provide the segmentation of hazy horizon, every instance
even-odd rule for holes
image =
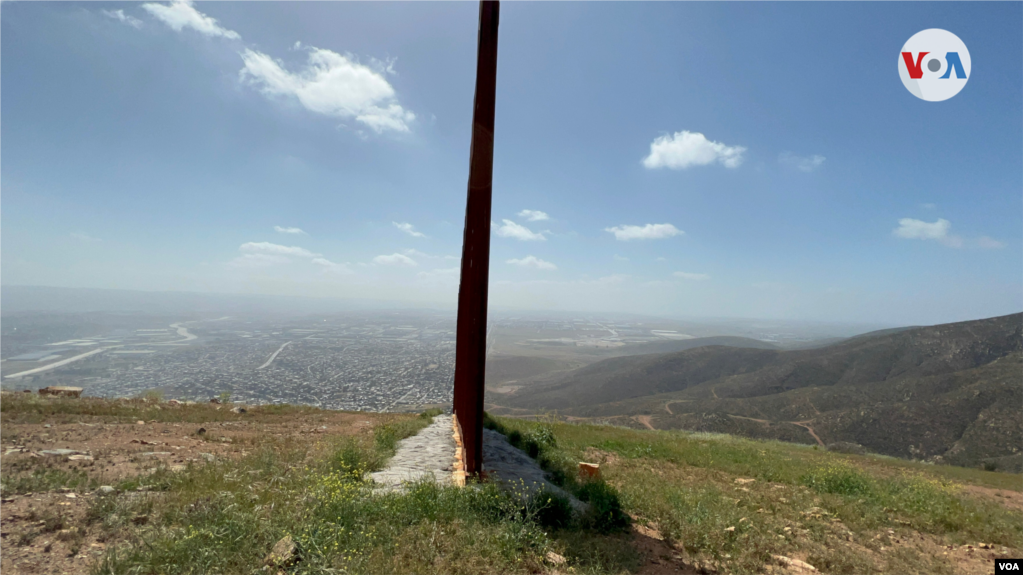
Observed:
[[[400,301],[375,299],[216,292],[128,290],[100,288],[67,288],[55,286],[28,286],[3,284],[0,288],[4,294],[0,314],[6,315],[37,312],[46,313],[106,313],[139,312],[155,315],[236,313],[243,315],[303,316],[317,314],[422,311],[455,314],[457,305],[409,300]],[[882,329],[933,325],[985,319],[980,317],[929,324],[899,324],[882,322],[798,319],[775,317],[728,316],[640,313],[616,310],[608,310],[520,308],[490,305],[490,314],[494,317],[518,316],[540,318],[565,318],[587,316],[697,322],[706,322],[711,325],[734,323],[747,325],[751,322],[772,322],[836,327],[835,336],[847,337]],[[19,290],[12,298],[11,289]]]

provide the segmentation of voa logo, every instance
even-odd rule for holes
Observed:
[[[969,52],[962,40],[952,33],[942,29],[926,29],[912,36],[904,45],[898,59],[899,74],[906,89],[915,96],[921,99],[934,102],[947,100],[960,92],[968,81],[971,71],[971,61]]]
[[[995,574],[999,575],[1011,573],[1021,573],[1020,565],[1023,560],[1017,559],[1005,559],[1003,560],[995,559]]]

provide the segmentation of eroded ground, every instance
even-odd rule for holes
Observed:
[[[236,414],[229,405],[188,406],[180,416],[191,421],[176,421],[182,406],[133,400],[121,402],[123,408],[114,413],[97,405],[96,413],[35,415],[31,412],[5,410],[0,437],[0,469],[3,475],[3,493],[0,505],[0,569],[3,573],[84,574],[110,543],[108,532],[89,515],[99,498],[143,498],[160,496],[148,489],[147,480],[160,470],[178,471],[220,458],[243,457],[262,442],[293,440],[316,444],[323,438],[350,435],[371,435],[374,427],[401,416],[342,412],[248,408]],[[29,398],[5,393],[2,401],[26,402]],[[139,525],[149,520],[144,514],[125,519]],[[61,399],[46,400],[33,396],[32,401],[68,402]]]

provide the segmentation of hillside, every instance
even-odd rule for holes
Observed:
[[[828,445],[840,442],[854,443],[879,453],[966,465],[984,465],[1017,470],[1023,462],[1023,427],[1018,408],[1023,402],[1020,352],[1023,347],[1023,314],[988,319],[867,334],[825,348],[787,351],[740,349],[712,346],[670,354],[608,359],[571,372],[551,382],[519,389],[499,403],[510,411],[554,409],[574,417],[632,416],[634,424],[660,428],[714,431]]]
[[[624,346],[613,350],[613,355],[628,356],[673,353],[701,347],[714,346],[723,346],[739,348],[762,349],[779,349],[773,343],[750,338],[734,336],[713,336],[688,339],[659,341]]]
[[[806,575],[809,565],[822,574],[987,574],[993,559],[1023,554],[1023,497],[1017,476],[868,456],[838,454],[799,445],[701,433],[632,430],[615,427],[487,418],[488,425],[536,456],[553,482],[585,498],[597,512],[571,519],[556,505],[525,501],[489,482],[463,488],[422,483],[401,492],[380,492],[364,479],[385,464],[399,441],[428,425],[431,415],[341,412],[294,406],[264,406],[232,411],[228,405],[192,404],[135,399],[59,398],[6,392],[1,395],[0,530],[3,534],[0,567],[4,573],[124,574],[255,573],[587,574],[598,575],[696,573]],[[599,462],[603,479],[583,481],[575,473],[578,461]],[[591,524],[586,518],[603,517],[607,511],[617,521]]]

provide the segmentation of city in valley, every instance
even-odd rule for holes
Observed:
[[[450,311],[415,311],[401,310],[314,315],[253,317],[229,316],[195,318],[123,313],[18,313],[4,316],[2,339],[2,385],[6,390],[30,390],[59,385],[82,387],[86,396],[135,397],[151,393],[187,401],[204,401],[221,397],[245,404],[306,404],[332,409],[372,411],[403,411],[450,404],[455,360],[455,314]],[[740,335],[784,345],[796,345],[838,334],[836,328],[727,322],[697,323],[652,319],[509,314],[492,316],[488,331],[488,382],[498,385],[514,384],[517,377],[569,369],[615,355],[637,353],[647,343],[676,341],[718,334]]]

